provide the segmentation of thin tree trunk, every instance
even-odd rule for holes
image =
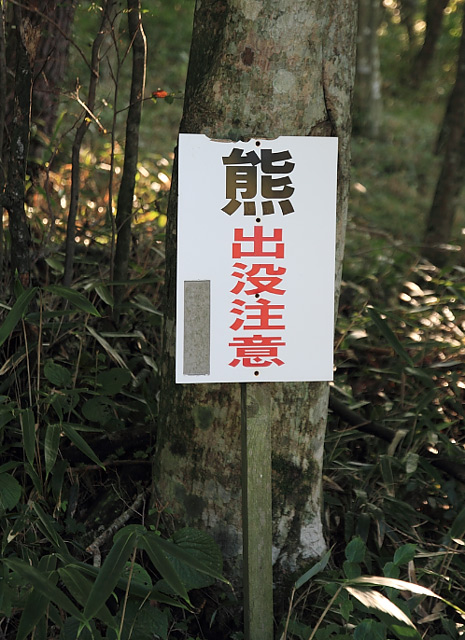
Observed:
[[[72,284],[75,249],[75,231],[77,214],[79,205],[80,181],[80,153],[83,140],[90,123],[89,113],[94,111],[96,91],[99,77],[100,49],[105,36],[106,25],[110,24],[110,20],[116,0],[105,0],[99,31],[93,43],[90,70],[89,86],[85,112],[76,133],[72,148],[72,157],[70,205],[68,215],[65,248],[65,259],[63,283],[66,287]]]
[[[123,172],[119,191],[116,218],[117,240],[114,262],[113,279],[122,282],[128,280],[128,271],[131,240],[131,227],[133,207],[133,200],[137,167],[139,140],[139,132],[143,98],[145,87],[147,47],[146,39],[141,20],[141,13],[140,0],[128,0],[128,27],[132,45],[133,59],[130,104],[127,116],[125,150]],[[124,286],[115,286],[115,300],[117,310],[124,293]]]
[[[284,11],[280,0],[203,0],[197,2],[181,132],[204,134],[212,138],[233,139],[256,137],[271,138],[282,135],[337,135],[339,139],[339,176],[338,193],[336,291],[340,282],[347,207],[349,174],[350,102],[353,82],[356,5],[355,0],[296,0],[291,11]],[[168,503],[179,521],[208,529],[220,544],[234,579],[239,577],[242,544],[240,462],[241,402],[239,384],[179,385],[174,384],[174,347],[177,172],[175,167],[168,211],[166,298],[161,399],[155,467],[155,492],[162,503]],[[298,570],[306,559],[318,556],[325,548],[320,516],[322,455],[328,403],[328,385],[324,383],[265,383],[272,402],[274,557],[277,582],[281,582],[286,572]]]
[[[380,16],[380,5],[379,0],[358,0],[357,61],[354,100],[354,128],[362,135],[372,138],[377,138],[380,131],[382,111],[380,60],[378,41],[378,31]]]
[[[425,17],[426,27],[424,41],[422,47],[416,56],[412,65],[411,80],[414,87],[420,86],[433,59],[436,47],[441,31],[444,15],[444,11],[448,4],[449,0],[428,0],[427,4]]]
[[[31,241],[29,227],[25,210],[25,179],[29,144],[32,79],[32,66],[34,58],[36,45],[40,31],[24,19],[22,9],[15,4],[13,13],[16,32],[16,58],[13,121],[10,143],[10,148],[6,186],[2,198],[2,206],[8,210],[9,216],[9,227],[11,242],[11,254],[10,265],[13,280],[17,275],[24,286],[29,286],[30,276],[30,251]]]
[[[4,144],[4,137],[6,113],[7,79],[6,50],[5,17],[5,11],[4,0],[0,0],[0,95],[5,97],[0,102],[0,193],[3,193],[5,185],[5,165]],[[4,254],[4,238],[3,215],[3,207],[0,207],[0,283],[3,282]]]
[[[434,263],[438,265],[443,265],[447,262],[450,255],[449,244],[451,239],[457,204],[457,200],[464,183],[465,173],[465,128],[463,116],[465,105],[465,9],[464,7],[463,27],[460,45],[456,80],[446,114],[447,122],[443,127],[445,131],[444,154],[442,166],[431,208],[427,220],[424,241],[425,246],[423,254]]]

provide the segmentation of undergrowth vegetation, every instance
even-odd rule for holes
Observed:
[[[168,506],[153,501],[151,464],[156,427],[166,206],[179,104],[149,101],[137,179],[130,280],[119,317],[113,314],[115,284],[111,280],[112,225],[108,217],[110,167],[114,168],[114,193],[121,173],[121,147],[112,145],[102,136],[91,137],[82,156],[82,206],[77,223],[76,273],[73,288],[62,287],[64,230],[71,168],[65,162],[52,165],[29,185],[28,208],[33,243],[34,287],[24,291],[17,281],[14,296],[1,302],[0,345],[0,510],[2,563],[0,570],[0,637],[7,639],[135,639],[242,638],[240,605],[230,585],[222,586],[222,558],[213,540],[198,531],[174,528]],[[344,271],[336,336],[336,365],[327,438],[324,477],[324,524],[329,552],[294,583],[287,613],[277,622],[279,637],[307,640],[387,640],[409,638],[458,640],[465,635],[465,432],[465,288],[464,267],[459,262],[441,270],[418,257],[425,218],[440,166],[432,151],[454,74],[450,59],[457,46],[455,3],[428,80],[416,93],[401,84],[408,48],[391,0],[381,30],[384,83],[384,124],[380,140],[354,139],[352,194]],[[189,2],[177,2],[176,19],[157,1],[161,21],[153,28],[168,68],[153,74],[154,81],[176,97],[181,94],[187,47],[172,46],[166,33],[189,32]],[[459,244],[465,215],[460,209],[454,243]]]

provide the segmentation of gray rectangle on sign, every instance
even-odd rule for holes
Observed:
[[[183,374],[188,375],[210,375],[210,281],[184,281],[184,339],[183,362]]]

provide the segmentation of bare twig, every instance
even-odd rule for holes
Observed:
[[[132,505],[125,511],[104,531],[88,546],[86,550],[93,555],[93,567],[101,567],[101,558],[100,547],[130,519],[140,506],[142,503],[146,494],[145,490],[138,494]]]

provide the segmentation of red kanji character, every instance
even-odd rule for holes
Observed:
[[[251,314],[247,313],[246,317],[246,321],[251,320],[258,320],[258,324],[244,324],[244,329],[249,330],[262,329],[260,330],[279,329],[285,329],[285,325],[271,324],[272,320],[282,320],[282,314],[271,314],[271,310],[276,309],[284,309],[285,305],[272,305],[268,299],[259,299],[256,305],[246,305],[244,309],[249,310],[257,309],[259,313],[257,314]]]
[[[257,334],[246,337],[235,337],[229,345],[236,349],[236,356],[229,364],[229,366],[235,367],[242,362],[243,367],[267,367],[274,363],[278,366],[285,364],[282,360],[278,358],[278,347],[287,344],[279,337],[266,337]]]
[[[263,227],[259,226],[254,226],[253,236],[244,236],[244,229],[234,229],[234,241],[232,247],[232,257],[236,259],[243,257],[267,257],[284,258],[284,244],[282,241],[282,229],[274,229],[272,237],[267,237],[263,235]],[[245,251],[241,244],[245,242],[253,243],[253,247],[252,251]],[[276,243],[273,249],[266,251],[264,248],[264,243]]]
[[[285,291],[284,289],[278,289],[277,286],[282,282],[282,278],[278,277],[284,275],[286,272],[286,268],[282,267],[276,267],[271,264],[253,264],[250,269],[246,272],[247,279],[255,288],[246,290],[246,295],[254,295],[263,293],[267,293],[275,295],[284,295]],[[266,272],[263,275],[259,275],[262,271]]]

